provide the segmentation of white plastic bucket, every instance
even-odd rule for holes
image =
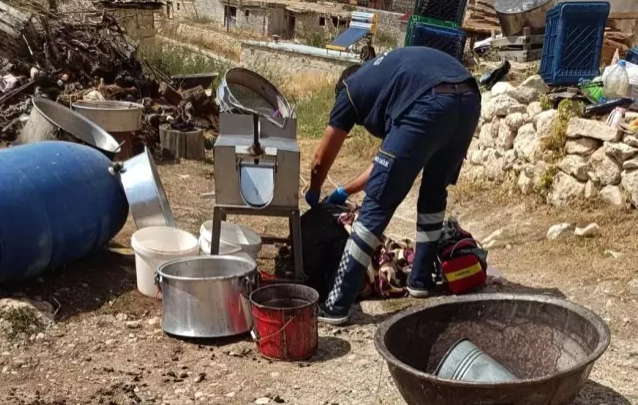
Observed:
[[[240,246],[232,244],[222,240],[220,242],[219,255],[236,255],[239,253],[244,252]],[[211,253],[211,238],[209,233],[207,238],[202,233],[199,238],[199,243],[200,249],[203,254],[210,255]]]
[[[221,222],[220,250],[220,254],[225,254],[223,253],[224,246],[239,246],[244,253],[254,260],[256,260],[261,249],[262,245],[261,237],[253,231],[244,227],[234,224],[226,222]],[[210,254],[210,249],[212,237],[212,221],[210,220],[203,223],[200,229],[200,244],[204,253]],[[228,254],[236,254],[234,253],[225,253]]]
[[[159,266],[166,262],[177,258],[184,257],[195,256],[199,255],[199,246],[197,238],[193,235],[185,231],[176,228],[159,226],[160,227],[149,227],[138,230],[132,235],[131,242],[132,247],[135,252],[136,273],[138,290],[145,295],[153,297],[157,295],[158,290],[155,284],[155,274]]]

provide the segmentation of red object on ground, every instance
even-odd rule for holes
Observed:
[[[454,294],[461,294],[473,291],[485,285],[487,277],[486,273],[477,257],[472,254],[467,254],[451,258],[443,262],[441,268],[448,285],[448,289]]]
[[[295,361],[307,359],[316,353],[318,346],[318,304],[319,296],[318,292],[307,286],[295,284],[275,284],[258,289],[251,294],[252,311],[256,334],[255,339],[259,352],[263,357],[274,360]]]

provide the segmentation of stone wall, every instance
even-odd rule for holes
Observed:
[[[293,15],[295,19],[295,36],[304,37],[312,34],[312,33],[337,34],[340,28],[343,29],[346,27],[346,21],[331,17],[330,15],[324,15],[312,12],[308,12],[306,13],[294,13]]]
[[[126,30],[127,34],[136,39],[145,39],[154,37],[157,33],[156,26],[156,14],[163,14],[163,10],[124,8],[110,8],[105,11],[119,21],[120,26]]]
[[[282,7],[274,7],[262,8],[253,7],[249,8],[238,8],[236,13],[235,24],[235,29],[250,30],[260,35],[267,36],[278,35],[283,37],[287,34],[286,29],[286,10]]]
[[[389,10],[394,12],[403,14],[410,13],[414,12],[415,4],[414,0],[392,0]]]
[[[203,47],[217,52],[222,56],[232,59],[238,60],[241,53],[241,40],[235,37],[219,32],[215,29],[180,23],[173,29],[177,38],[171,38],[182,40],[186,42],[199,45]]]
[[[181,20],[197,18],[199,16],[199,12],[197,8],[197,4],[192,0],[170,0],[165,2],[167,8],[171,8],[172,15],[168,16],[169,18]]]
[[[382,33],[388,37],[396,38],[397,46],[403,45],[405,33],[401,33],[401,25],[399,19],[404,13],[399,13],[391,11],[385,11],[362,7],[358,7],[357,11],[372,13],[376,13],[377,15],[378,33]]]
[[[224,6],[220,0],[194,0],[195,9],[198,17],[200,18],[204,18],[212,22],[221,26],[225,24],[224,15],[225,11]]]
[[[266,42],[247,41],[242,44],[241,63],[245,68],[261,71],[266,67],[270,70],[283,74],[297,75],[301,73],[308,74],[312,73],[334,77],[338,77],[346,66],[351,65],[357,58],[333,58],[326,56],[313,55],[299,51],[287,50],[279,48],[274,44]]]
[[[500,182],[510,179],[515,181],[517,189],[524,194],[538,192],[545,196],[549,204],[564,205],[575,199],[598,197],[612,205],[623,206],[628,202],[638,207],[638,138],[624,133],[600,121],[575,117],[573,106],[561,105],[558,110],[550,109],[544,111],[539,101],[549,89],[539,76],[532,76],[516,88],[505,82],[497,83],[492,90],[483,94],[480,124],[468,153],[469,164],[464,165],[464,175],[473,181],[487,181]],[[628,118],[637,118],[638,114],[628,114]]]

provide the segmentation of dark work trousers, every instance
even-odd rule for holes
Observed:
[[[381,238],[396,209],[409,192],[419,174],[423,172],[417,205],[416,246],[414,263],[409,279],[410,287],[431,289],[435,286],[432,277],[446,208],[448,184],[455,184],[479,120],[481,104],[479,90],[460,90],[452,85],[437,93],[438,86],[416,100],[408,110],[392,122],[380,150],[374,158],[374,166],[365,188],[365,198],[342,257],[325,306],[332,313],[346,315],[361,288],[372,255],[381,242]]]

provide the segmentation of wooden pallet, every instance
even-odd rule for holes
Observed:
[[[540,60],[542,56],[542,48],[544,40],[544,35],[531,35],[529,29],[524,29],[524,35],[499,38],[494,39],[491,44],[492,48],[499,57],[518,62],[526,62]]]

